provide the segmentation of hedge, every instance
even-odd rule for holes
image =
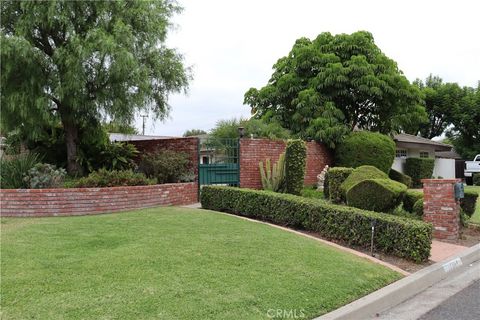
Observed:
[[[361,181],[349,189],[346,195],[347,203],[349,205],[357,208],[379,212],[392,212],[402,201],[407,188],[404,184],[390,179],[367,179],[362,181]]]
[[[412,186],[412,179],[411,177],[400,172],[396,170],[392,169],[390,169],[389,174],[389,178],[393,180],[397,181],[405,185],[409,188]]]
[[[423,208],[424,210],[423,203],[423,196],[422,198],[416,201],[413,207],[412,212],[413,213],[418,216],[421,217],[423,216]]]
[[[291,194],[300,195],[304,186],[304,181],[307,151],[305,142],[297,139],[298,140],[289,140],[286,147],[285,152],[285,186],[286,192]]]
[[[355,168],[364,165],[371,165],[376,167],[388,174],[394,160],[396,147],[395,142],[389,137],[376,132],[362,131],[356,131],[347,136],[337,147],[335,151],[335,161],[338,166],[349,167]]]
[[[325,182],[327,186],[328,194],[328,198],[331,202],[336,203],[341,203],[346,200],[343,192],[341,186],[342,184],[353,171],[353,168],[337,167],[331,167],[327,172]]]
[[[412,179],[412,184],[414,188],[420,187],[422,186],[421,179],[428,179],[432,177],[434,166],[434,158],[407,158],[406,161],[405,171],[407,175],[409,175]]]
[[[368,179],[388,179],[388,177],[385,173],[373,166],[360,166],[354,170],[342,184],[341,187],[345,197],[349,189],[361,181]]]
[[[375,250],[420,262],[428,259],[430,252],[432,236],[432,226],[422,221],[367,211],[351,207],[335,205],[320,201],[286,194],[282,194],[265,191],[216,186],[203,186],[201,194],[201,203],[203,208],[231,213],[274,223],[279,225],[311,231],[329,239],[341,240],[351,245],[369,247],[371,239],[371,224],[374,220],[376,224],[374,242]]]
[[[468,190],[464,192],[464,197],[460,202],[461,207],[465,214],[470,217],[475,213],[476,204],[478,196],[479,196],[477,192]]]
[[[422,191],[412,190],[407,190],[404,197],[403,202],[403,208],[407,211],[411,213],[413,213],[413,207],[416,202],[420,199],[423,199],[423,193]]]

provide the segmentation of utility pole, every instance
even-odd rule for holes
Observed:
[[[139,115],[143,118],[142,131],[142,135],[145,135],[145,118],[149,117],[147,116],[149,115]]]

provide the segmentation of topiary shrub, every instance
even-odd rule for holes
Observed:
[[[358,183],[364,180],[369,179],[388,179],[388,175],[380,170],[373,166],[360,166],[354,170],[342,184],[341,187],[344,197],[345,197],[349,189]]]
[[[367,179],[357,183],[349,189],[346,195],[347,203],[349,205],[361,209],[379,212],[392,212],[402,201],[407,188],[404,184],[388,179]]]
[[[325,184],[326,188],[323,191],[328,190],[328,198],[331,202],[336,203],[341,203],[345,201],[344,193],[341,187],[342,184],[353,171],[353,168],[337,167],[333,167],[328,170],[326,175]]]
[[[144,154],[142,157],[139,164],[139,171],[145,174],[148,178],[152,178],[156,179],[158,184],[182,182],[186,180],[184,177],[191,177],[191,173],[192,171],[190,158],[186,153],[169,150],[162,150],[156,152]]]
[[[27,175],[24,177],[24,181],[27,183],[28,187],[32,189],[55,188],[62,186],[66,173],[65,169],[61,168],[57,169],[54,165],[43,163],[39,163],[29,170]]]
[[[474,173],[472,179],[474,187],[475,186],[480,186],[480,173]]]
[[[406,174],[412,178],[412,185],[415,189],[422,186],[421,179],[428,179],[432,177],[434,166],[434,158],[407,158],[406,161],[405,170]]]
[[[424,216],[423,215],[423,196],[422,198],[416,201],[413,207],[413,211],[412,213],[420,217]]]
[[[394,161],[396,146],[393,140],[389,137],[376,132],[362,131],[352,132],[344,141],[338,145],[335,151],[335,158],[337,166],[350,167],[355,168],[364,165],[369,165],[374,166],[386,173],[388,173]]]
[[[413,213],[413,207],[416,202],[420,199],[423,199],[423,192],[415,190],[407,190],[404,197],[403,202],[403,208],[407,211],[411,213]]]
[[[101,169],[91,173],[86,177],[80,179],[73,185],[78,188],[91,187],[106,187],[125,186],[129,186],[150,185],[155,184],[155,179],[148,179],[144,174],[140,173],[134,173],[132,170],[118,171],[115,170],[111,171],[105,169]]]
[[[468,217],[471,217],[475,212],[477,200],[478,196],[479,196],[477,192],[468,190],[464,192],[464,198],[460,200],[460,204],[463,211]]]
[[[294,140],[289,140],[286,147],[285,152],[285,192],[296,195],[300,195],[302,191],[304,185],[304,181],[307,151],[305,142],[301,140],[298,139]]]
[[[390,179],[397,181],[405,185],[409,188],[412,186],[412,179],[411,177],[400,172],[396,170],[392,169],[390,169],[389,174]]]

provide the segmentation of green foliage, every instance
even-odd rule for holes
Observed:
[[[206,131],[199,129],[191,129],[184,132],[183,137],[189,137],[193,136],[206,135],[207,133]]]
[[[41,161],[41,159],[38,154],[32,153],[24,153],[19,155],[9,156],[5,156],[0,159],[0,185],[2,189],[12,189],[27,188],[29,187],[28,183],[23,179],[28,173],[35,165]]]
[[[93,172],[88,175],[88,176],[81,178],[75,183],[75,187],[79,188],[96,187],[106,187],[125,186],[129,186],[150,185],[155,184],[155,179],[149,179],[142,173],[136,173],[131,170],[118,171],[116,170],[110,171],[105,169],[101,169]]]
[[[370,246],[371,236],[371,222],[376,221],[374,247],[382,252],[413,260],[419,262],[427,260],[430,253],[432,234],[432,225],[420,221],[343,206],[329,204],[325,202],[291,195],[246,189],[211,186],[203,186],[201,194],[202,208],[231,213],[271,222],[279,225],[311,231],[316,233],[325,238],[344,241],[351,245],[366,247]]]
[[[131,135],[139,134],[138,130],[132,124],[128,123],[124,123],[116,121],[111,121],[107,123],[103,123],[102,126],[106,132],[111,133],[112,133],[133,134]]]
[[[345,194],[342,189],[341,186],[343,183],[353,171],[355,169],[351,168],[337,167],[331,167],[327,172],[325,182],[328,191],[328,195],[327,199],[334,203],[341,203],[345,201]]]
[[[184,182],[191,181],[192,164],[188,154],[182,152],[178,152],[170,150],[162,150],[155,152],[146,154],[142,156],[139,165],[139,170],[144,173],[147,177],[156,179],[158,184]]]
[[[132,170],[136,169],[136,164],[134,159],[136,159],[139,153],[135,146],[133,144],[122,142],[115,142],[113,143],[109,142],[105,144],[105,149],[100,152],[99,161],[99,166],[107,169],[108,170],[116,170],[120,171],[127,170]]]
[[[407,188],[404,184],[388,179],[367,179],[359,182],[351,187],[346,194],[347,204],[357,208],[379,212],[391,212],[400,205],[402,201]]]
[[[417,216],[422,217],[423,215],[423,197],[422,198],[417,200],[414,205],[413,208],[413,214],[415,214]]]
[[[403,202],[403,208],[407,211],[411,213],[413,212],[413,209],[414,205],[418,200],[423,199],[423,193],[422,191],[412,190],[407,190],[404,197]]]
[[[389,172],[389,178],[393,180],[397,181],[404,184],[405,185],[410,188],[412,185],[412,181],[411,177],[400,172],[396,170],[392,169],[390,169]]]
[[[279,123],[275,121],[270,121],[258,119],[248,119],[240,118],[238,119],[234,118],[229,120],[221,120],[217,122],[215,128],[211,130],[211,135],[216,138],[229,138],[231,139],[240,137],[239,132],[239,127],[243,127],[245,137],[250,137],[253,135],[254,138],[283,139],[287,139],[291,136],[289,131],[281,127]]]
[[[352,133],[341,142],[335,150],[335,158],[337,166],[351,167],[355,168],[364,165],[369,165],[374,166],[386,173],[388,173],[394,160],[395,154],[395,143],[390,137],[378,133],[366,131],[357,131]]]
[[[285,185],[285,152],[280,155],[280,156],[277,162],[271,166],[270,159],[266,159],[265,168],[263,162],[259,163],[260,172],[263,190],[267,190],[277,192],[283,192]]]
[[[461,207],[464,213],[469,217],[471,217],[475,212],[477,201],[479,194],[475,191],[466,190],[464,193],[464,197],[460,202]]]
[[[24,178],[24,180],[27,184],[29,188],[34,189],[57,188],[63,185],[63,181],[66,174],[65,169],[61,168],[57,169],[54,165],[43,163],[37,163],[34,167],[29,170],[27,175]]]
[[[373,166],[364,165],[357,168],[353,170],[353,171],[341,185],[341,189],[344,197],[345,197],[348,191],[354,186],[358,183],[364,180],[369,179],[388,179],[387,174]]]
[[[473,176],[473,185],[476,186],[480,186],[480,173],[474,173]]]
[[[405,168],[406,174],[412,178],[412,184],[415,189],[422,186],[421,179],[429,179],[432,177],[434,166],[434,158],[407,158]]]
[[[288,140],[285,151],[285,192],[296,195],[300,195],[302,191],[304,184],[304,179],[306,167],[306,162],[307,150],[305,142],[301,140]]]
[[[301,38],[296,41],[288,56],[280,58],[274,66],[274,71],[267,85],[260,89],[252,88],[245,93],[244,103],[250,105],[257,119],[277,119],[283,127],[304,138],[312,138],[324,142],[332,148],[342,140],[344,136],[356,128],[381,132],[386,134],[395,131],[410,131],[418,129],[418,124],[426,120],[426,115],[418,88],[410,83],[398,68],[396,62],[387,57],[375,44],[372,34],[364,30],[350,34],[341,34],[333,36],[329,33],[322,33],[313,40]]]
[[[324,200],[326,197],[322,191],[317,191],[316,186],[312,186],[314,187],[305,187],[302,191],[301,197],[310,198],[324,201]]]

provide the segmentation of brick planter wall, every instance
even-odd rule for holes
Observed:
[[[244,138],[240,140],[240,186],[246,188],[261,189],[262,187],[259,169],[259,162],[270,158],[273,163],[277,161],[281,153],[285,151],[286,142],[282,140],[254,139]],[[307,142],[307,149],[306,170],[304,182],[308,185],[316,184],[317,180],[317,176],[323,169],[325,165],[331,165],[332,161],[332,157],[330,152],[325,145],[315,142]]]
[[[432,223],[434,228],[433,237],[442,240],[455,240],[459,238],[460,224],[460,203],[455,199],[454,188],[455,183],[460,181],[460,179],[424,179],[420,181],[423,183],[424,201],[423,220]]]
[[[130,210],[134,209],[170,205],[185,205],[198,202],[198,187],[196,182],[181,183],[145,186],[111,187],[107,188],[82,188],[60,189],[4,189],[0,191],[1,216],[32,216],[36,217],[45,216],[62,216],[85,215]]]

